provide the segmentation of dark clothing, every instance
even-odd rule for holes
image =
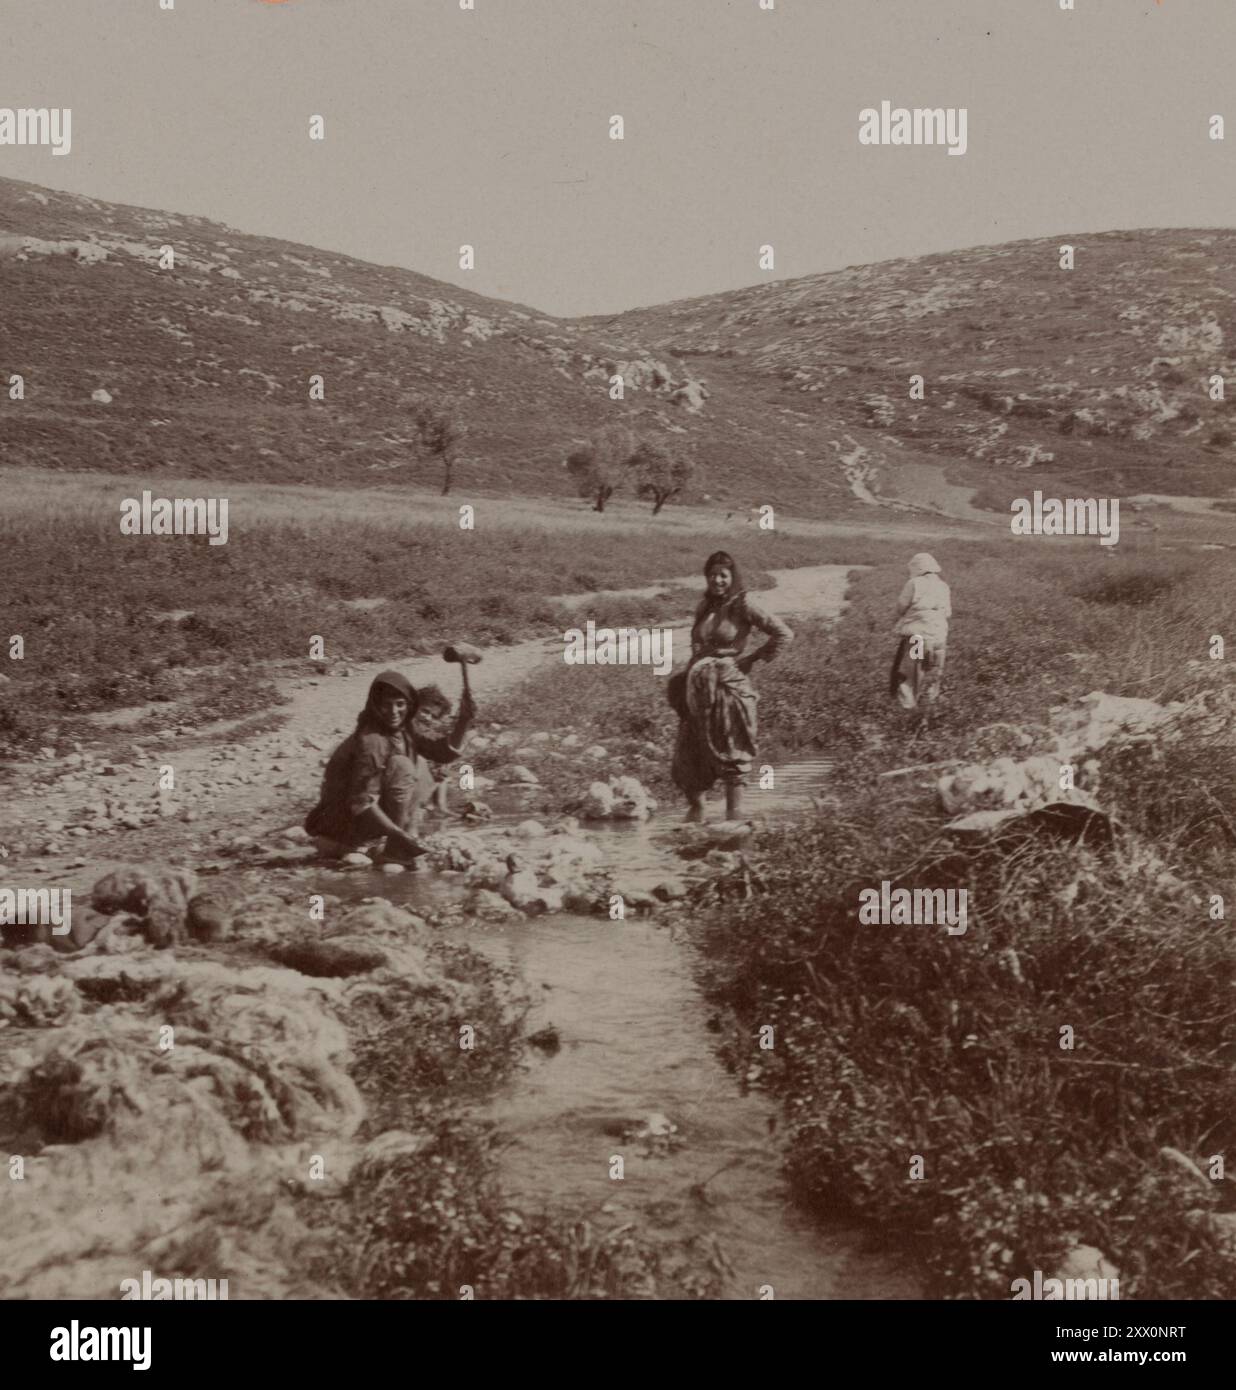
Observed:
[[[430,797],[433,785],[426,762],[447,763],[457,758],[462,750],[452,746],[446,738],[426,741],[406,732],[356,731],[336,748],[326,765],[319,802],[304,823],[307,833],[344,843],[359,843],[375,835],[358,828],[355,821],[370,807],[377,805],[402,829],[412,830],[416,816]]]
[[[361,829],[356,822],[369,808],[377,806],[404,831],[411,831],[433,787],[428,764],[452,762],[463,750],[450,737],[428,738],[418,735],[409,727],[417,695],[408,681],[397,672],[382,672],[373,682],[366,707],[359,718],[357,729],[334,750],[326,765],[319,800],[303,825],[307,833],[352,846],[377,837],[372,830]],[[371,707],[380,686],[392,688],[409,699],[409,718],[402,729],[393,731],[383,726]]]
[[[794,636],[786,624],[743,591],[719,602],[707,596],[699,605],[692,631],[692,660],[683,674],[682,683],[667,693],[681,716],[672,767],[673,782],[691,799],[709,790],[719,778],[729,785],[742,785],[750,772],[756,751],[758,697],[747,675],[738,664],[752,630],[762,631],[769,639],[758,654],[764,659],[772,659]]]
[[[905,709],[916,709],[921,704],[932,704],[937,700],[946,657],[946,641],[918,637],[922,647],[922,655],[914,657],[911,650],[916,637],[903,635],[899,640],[890,673],[890,695]]]

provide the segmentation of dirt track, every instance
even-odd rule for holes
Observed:
[[[6,878],[31,874],[84,895],[96,878],[121,864],[156,860],[195,865],[216,859],[225,846],[239,838],[261,841],[301,821],[316,796],[322,763],[331,747],[352,728],[374,674],[395,665],[415,684],[438,683],[454,695],[456,676],[438,657],[414,658],[348,665],[322,675],[282,675],[277,682],[291,703],[279,708],[286,723],[278,731],[230,742],[226,723],[185,736],[151,735],[132,742],[128,756],[96,754],[87,763],[37,762],[18,768],[0,820],[0,845],[7,845]],[[539,668],[561,658],[562,640],[560,635],[489,649],[472,679],[483,720],[486,702],[512,689]],[[775,572],[777,587],[763,595],[771,608],[783,614],[835,615],[843,598],[848,567],[827,565]],[[174,790],[159,794],[160,775],[165,767],[173,768]],[[90,814],[90,807],[114,808],[106,819]]]

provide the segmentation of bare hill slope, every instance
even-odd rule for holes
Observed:
[[[1059,270],[1056,240],[1017,243],[821,274],[602,318],[563,320],[408,272],[238,231],[198,218],[151,212],[0,179],[0,381],[21,373],[27,399],[0,401],[3,464],[356,486],[436,479],[413,442],[413,401],[451,402],[468,426],[458,488],[533,494],[568,492],[563,462],[571,444],[620,412],[633,424],[689,437],[708,471],[701,489],[733,508],[771,501],[809,515],[840,515],[883,495],[928,504],[945,476],[996,501],[1044,485],[1098,492],[1226,492],[1234,456],[1226,404],[1208,397],[1210,375],[1231,375],[1235,232],[1117,232],[1078,240],[1077,269]],[[614,404],[607,394],[612,373],[625,377],[627,400]],[[910,374],[925,376],[925,399],[910,400]],[[326,400],[310,401],[310,376],[323,376]],[[175,268],[160,268],[162,246],[175,248]]]

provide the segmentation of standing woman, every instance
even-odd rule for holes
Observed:
[[[756,755],[757,696],[748,675],[756,661],[772,659],[793,637],[792,631],[745,590],[737,565],[729,554],[718,550],[705,563],[706,592],[696,611],[691,637],[692,657],[685,670],[671,678],[668,696],[680,719],[672,767],[673,780],[689,799],[688,822],[703,820],[705,795],[719,779],[726,788],[726,820],[742,819],[742,789]],[[748,656],[743,652],[752,628],[764,633],[769,640]]]

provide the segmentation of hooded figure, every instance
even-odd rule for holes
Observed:
[[[421,809],[432,786],[425,760],[446,764],[459,756],[476,712],[470,697],[465,696],[450,736],[430,739],[417,733],[411,725],[417,706],[417,693],[408,680],[397,671],[383,671],[374,679],[355,731],[334,750],[327,762],[318,803],[305,820],[305,830],[329,848],[348,850],[385,836],[385,857],[406,862],[425,852],[414,836]]]
[[[904,709],[911,710],[934,703],[937,698],[945,661],[951,605],[950,589],[940,576],[940,566],[930,554],[922,552],[912,557],[908,566],[910,577],[899,595],[895,632],[900,637],[890,677],[890,693]]]
[[[709,556],[703,567],[708,587],[696,610],[691,636],[692,658],[683,672],[670,678],[667,694],[680,719],[672,767],[673,780],[689,799],[688,821],[703,820],[705,793],[720,779],[725,786],[727,820],[740,820],[742,815],[742,790],[756,754],[757,697],[748,674],[757,660],[771,660],[794,637],[788,626],[747,593],[734,559],[720,550]],[[760,631],[770,639],[754,652],[743,655],[752,630]]]

